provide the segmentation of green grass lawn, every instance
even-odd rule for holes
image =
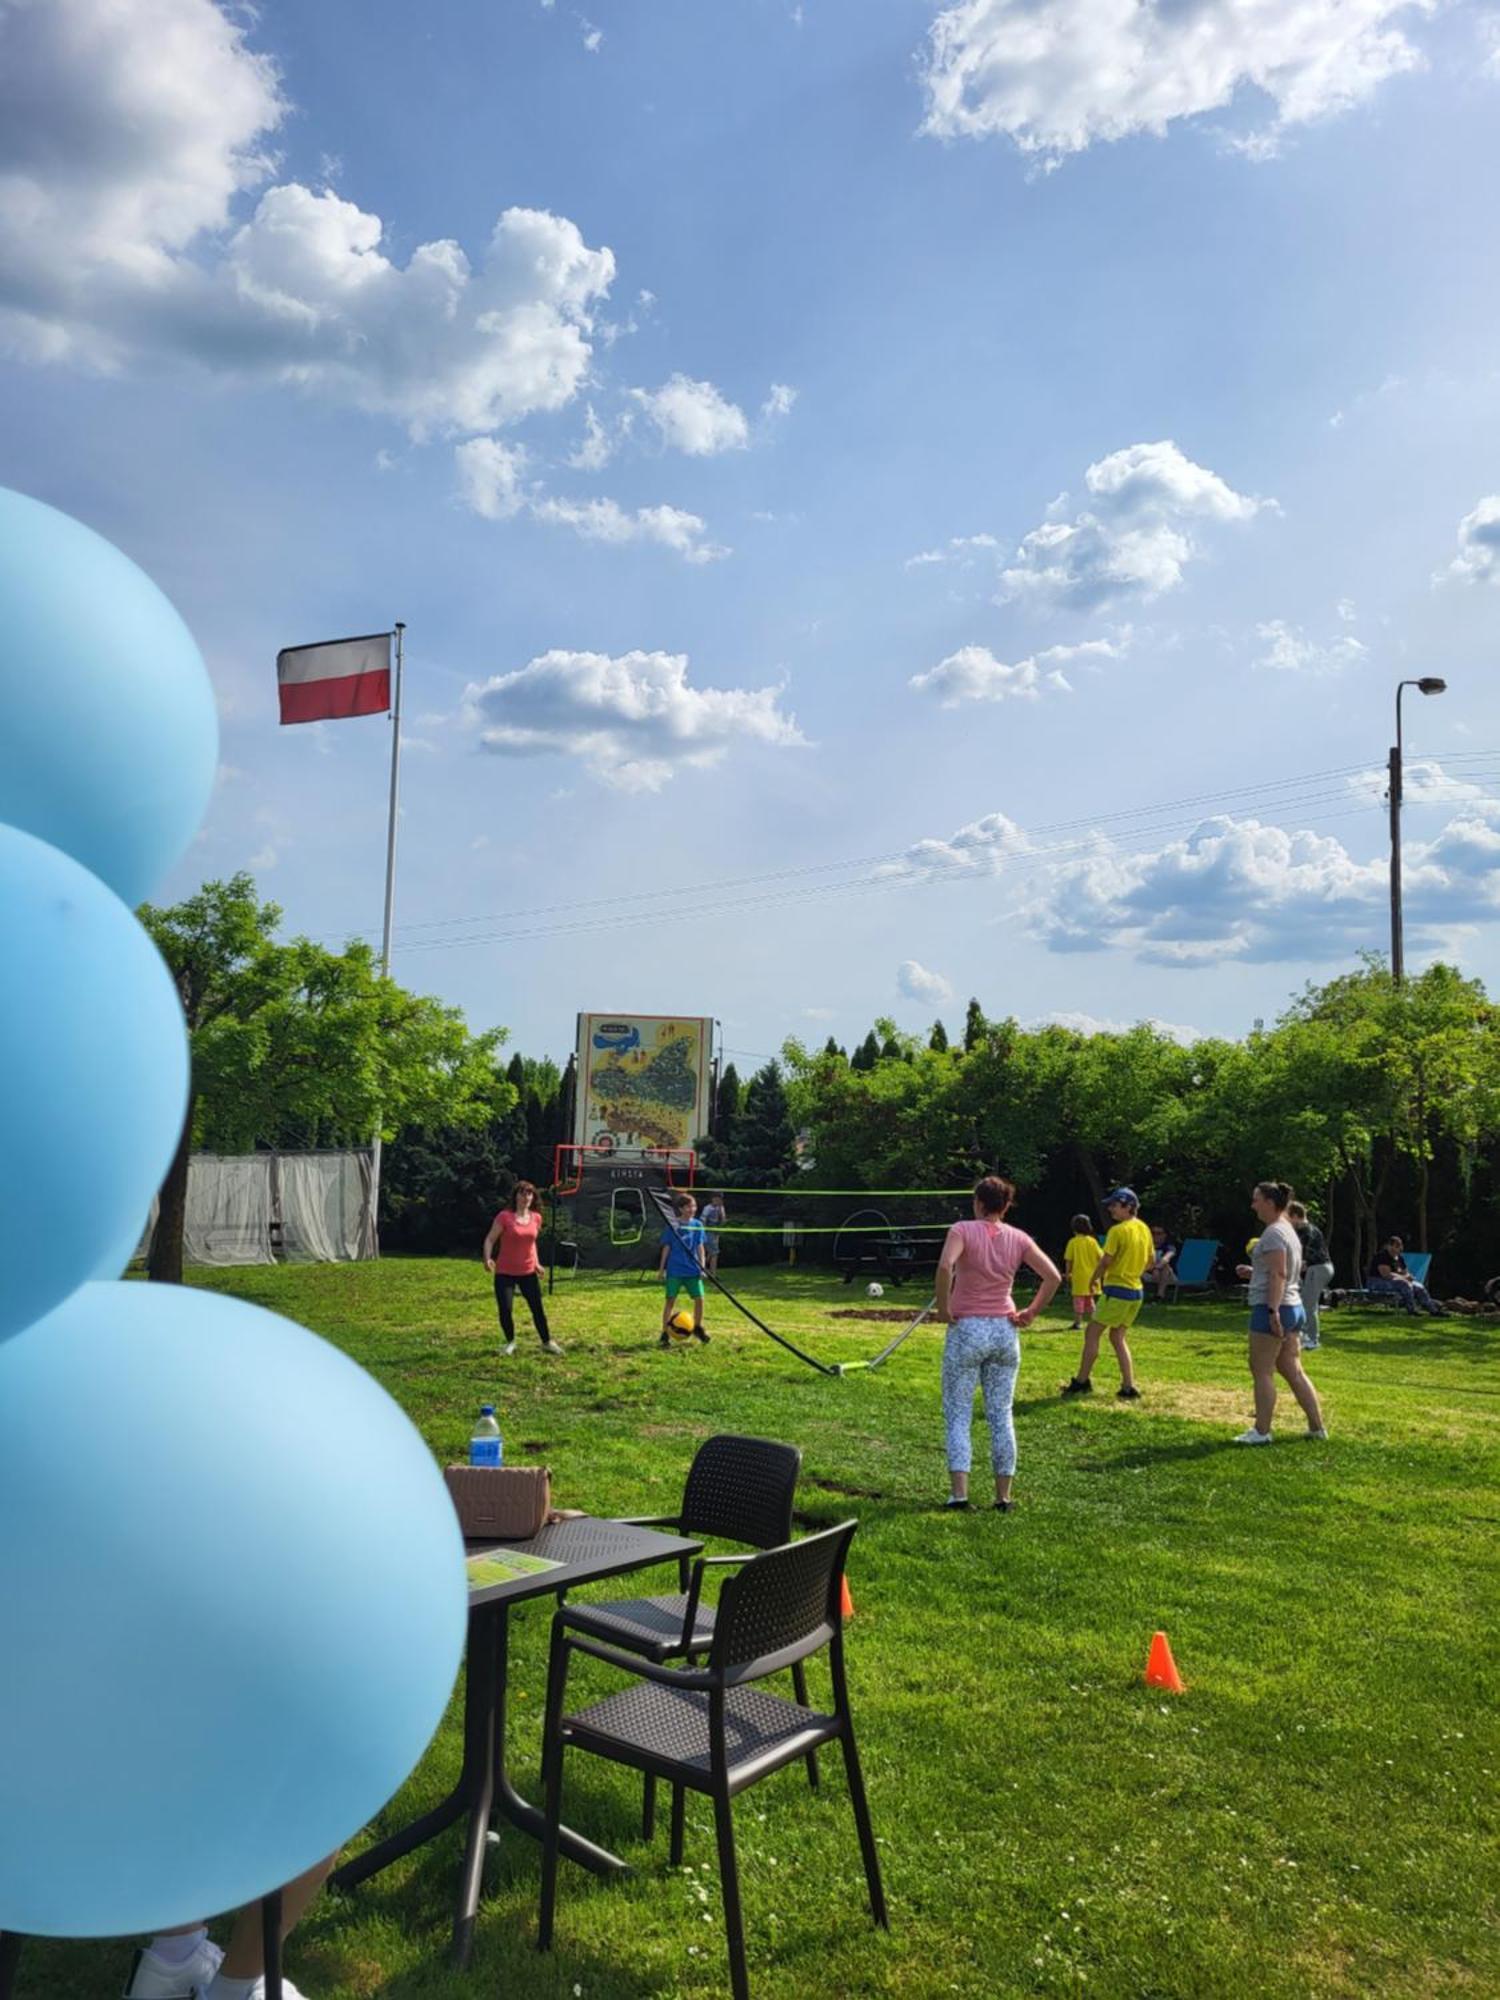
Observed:
[[[302,1320],[363,1362],[411,1414],[443,1462],[460,1458],[479,1401],[497,1402],[509,1460],[550,1464],[557,1504],[619,1514],[670,1509],[697,1441],[717,1428],[783,1437],[803,1448],[802,1518],[809,1528],[856,1514],[849,1651],[853,1701],[893,1918],[889,1936],[869,1927],[852,1818],[835,1758],[818,1799],[796,1769],[757,1786],[736,1808],[753,1990],[762,1996],[945,1995],[1271,1996],[1500,1994],[1495,1918],[1500,1337],[1486,1325],[1333,1312],[1312,1364],[1333,1439],[1309,1445],[1288,1397],[1274,1450],[1230,1450],[1251,1409],[1240,1308],[1196,1303],[1148,1311],[1135,1346],[1145,1400],[1120,1406],[1107,1360],[1087,1406],[1056,1400],[1076,1346],[1058,1318],[1024,1338],[1016,1513],[945,1517],[937,1336],[923,1329],[880,1372],[831,1381],[804,1369],[717,1300],[710,1350],[655,1351],[656,1289],[627,1279],[569,1281],[554,1302],[564,1361],[545,1362],[528,1331],[503,1361],[483,1272],[452,1261],[224,1273],[214,1286]],[[447,1920],[460,1849],[454,1832],[347,1898],[327,1897],[291,1945],[288,1972],[309,1996],[517,1994],[620,2000],[727,1992],[710,1812],[690,1799],[685,1870],[667,1868],[665,1818],[651,1848],[640,1842],[636,1777],[579,1756],[569,1760],[566,1818],[631,1861],[631,1877],[605,1883],[563,1864],[556,1954],[533,1952],[540,1851],[521,1834],[494,1850],[472,1972],[464,1980],[446,1968]],[[891,1329],[829,1318],[859,1296],[815,1276],[757,1274],[743,1289],[760,1314],[829,1360],[873,1353]],[[513,1618],[512,1765],[534,1796],[550,1607],[538,1602]],[[19,1992],[70,2000],[119,1993],[124,1946],[47,1944],[27,1952]],[[388,1830],[441,1796],[459,1767],[457,1706],[381,1824]],[[1167,1628],[1189,1692],[1174,1700],[1142,1686],[1146,1647],[1155,1628]],[[580,1696],[619,1684],[602,1668],[575,1681]]]

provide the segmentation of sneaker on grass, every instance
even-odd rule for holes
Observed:
[[[1315,1427],[1309,1426],[1306,1435],[1309,1440],[1316,1441],[1327,1441],[1329,1434],[1326,1427]]]
[[[1246,1431],[1236,1436],[1233,1441],[1236,1445],[1257,1446],[1269,1445],[1274,1441],[1271,1432],[1262,1432],[1252,1424]]]
[[[124,2000],[190,2000],[194,1994],[208,1987],[215,1978],[224,1955],[223,1950],[204,1935],[188,1958],[175,1964],[149,1946],[137,1952]]]
[[[564,1352],[563,1348],[551,1338],[542,1343],[541,1351],[546,1355],[557,1358],[561,1357]]]
[[[1085,1380],[1075,1377],[1070,1379],[1061,1386],[1060,1392],[1063,1398],[1093,1394],[1093,1386],[1091,1380]]]
[[[265,1983],[263,1975],[250,1979],[229,1979],[221,1973],[201,1992],[200,2000],[265,2000]],[[304,2000],[304,1996],[283,1973],[281,1981],[282,2000]]]
[[[506,1356],[513,1356],[517,1345],[513,1339],[502,1346],[502,1353]]]

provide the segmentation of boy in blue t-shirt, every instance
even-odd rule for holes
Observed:
[[[661,1252],[658,1275],[664,1281],[665,1297],[659,1346],[670,1347],[669,1324],[675,1310],[677,1297],[681,1291],[693,1300],[693,1333],[705,1345],[710,1338],[703,1327],[705,1227],[696,1217],[696,1202],[693,1196],[681,1192],[674,1199],[675,1225],[664,1226],[661,1238]]]

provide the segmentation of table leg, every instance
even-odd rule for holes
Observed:
[[[539,1842],[544,1838],[545,1815],[516,1792],[506,1766],[506,1730],[508,1663],[508,1617],[502,1609],[498,1654],[498,1691],[495,1720],[493,1786],[494,1812]],[[559,1828],[559,1852],[598,1875],[628,1872],[628,1864],[565,1826]]]
[[[465,1674],[464,1755],[458,1784],[444,1801],[399,1832],[392,1834],[339,1868],[331,1878],[331,1886],[340,1891],[353,1888],[428,1842],[473,1810],[482,1793],[491,1789],[486,1777],[493,1767],[493,1722],[495,1643],[493,1614],[483,1610],[471,1615]]]

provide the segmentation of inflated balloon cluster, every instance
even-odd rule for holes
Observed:
[[[0,1162],[0,1929],[58,1936],[124,1935],[200,1920],[266,1893],[329,1854],[376,1813],[420,1757],[445,1708],[460,1657],[466,1613],[462,1543],[442,1478],[420,1436],[384,1390],[338,1350],[278,1315],[198,1289],[119,1281],[178,1142],[187,1099],[189,1047],[174,982],[129,906],[153,893],[194,836],[216,774],[217,728],[209,681],[191,636],[167,599],[134,564],[87,528],[40,503],[0,489],[0,1039],[4,1100]]]

